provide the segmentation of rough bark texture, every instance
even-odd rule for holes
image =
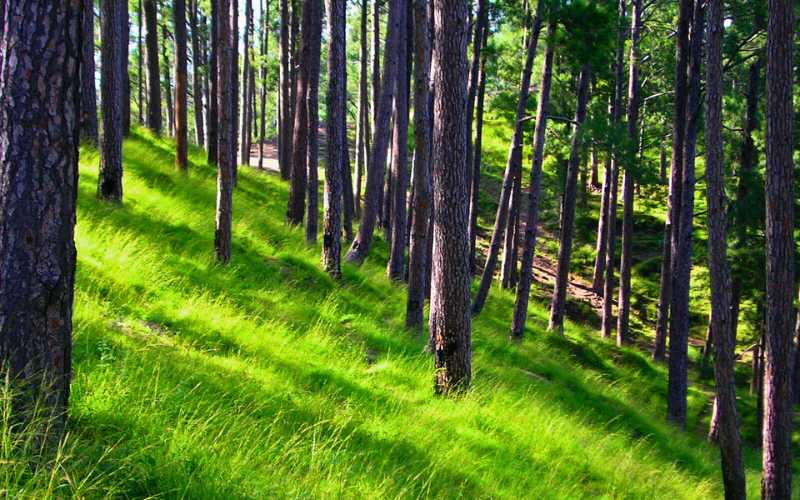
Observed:
[[[156,134],[160,134],[162,129],[160,73],[157,16],[157,9],[156,0],[143,0],[143,6],[145,18],[146,32],[146,45],[148,84],[148,98],[147,127]]]
[[[373,143],[373,149],[369,164],[361,225],[358,234],[347,255],[347,261],[361,263],[366,258],[373,240],[373,234],[381,207],[380,198],[383,187],[385,168],[390,132],[390,125],[396,80],[398,76],[398,46],[400,38],[400,19],[404,14],[405,7],[401,0],[389,0],[388,30],[385,47],[384,68],[379,101],[375,103],[378,109],[374,125],[375,129]]]
[[[122,57],[125,61],[125,65],[123,75],[123,98],[122,105],[123,127],[123,134],[126,138],[130,134],[131,124],[131,87],[130,74],[128,68],[130,37],[130,27],[129,6],[127,0],[122,7],[123,11],[122,15],[123,19],[121,32],[123,49]]]
[[[692,263],[693,219],[694,202],[696,142],[699,122],[701,115],[701,98],[700,81],[705,8],[703,2],[699,0],[695,2],[692,24],[688,80],[688,91],[685,121],[686,125],[682,156],[683,160],[680,212],[680,224],[675,228],[679,233],[672,254],[674,260],[672,279],[672,292],[670,312],[669,358],[667,419],[683,428],[686,423],[688,381],[688,341],[690,326],[689,295]]]
[[[306,210],[306,242],[310,244],[316,243],[318,228],[318,166],[319,136],[318,132],[319,126],[318,96],[320,73],[321,32],[322,26],[322,1],[314,0],[311,6],[312,10],[311,24],[309,25],[311,32],[309,39],[311,45],[309,54],[308,69],[308,86],[305,104],[306,108],[308,127],[307,159],[306,164],[307,171],[306,196],[307,205]]]
[[[99,142],[95,72],[94,45],[94,0],[83,0],[81,25],[83,44],[82,43],[80,72],[81,76],[81,89],[80,96],[81,100],[80,113],[80,136],[81,140],[97,146]]]
[[[391,239],[389,259],[387,266],[387,273],[391,280],[403,281],[405,270],[405,260],[407,217],[406,204],[408,179],[407,154],[409,106],[409,88],[406,76],[408,67],[410,63],[407,52],[407,16],[406,9],[401,9],[400,38],[398,45],[398,74],[395,97],[395,124],[393,128],[393,165],[391,181],[393,185],[391,217],[392,217],[391,230],[392,234]]]
[[[218,99],[218,55],[219,51],[218,44],[218,27],[219,9],[218,0],[211,0],[210,52],[209,71],[210,75],[209,80],[209,93],[208,114],[210,119],[207,122],[208,136],[207,140],[208,148],[208,162],[212,164],[218,164],[219,126]]]
[[[562,199],[561,216],[561,230],[555,283],[551,303],[550,319],[548,329],[557,331],[563,334],[563,322],[566,303],[566,290],[569,279],[569,271],[574,230],[574,225],[578,171],[580,164],[580,156],[582,136],[582,125],[586,115],[589,96],[589,83],[591,76],[591,67],[586,63],[581,70],[579,79],[576,112],[574,121],[570,155],[565,184],[565,191]]]
[[[722,105],[723,89],[722,48],[724,32],[723,19],[723,0],[710,0],[708,10],[708,36],[706,74],[707,113],[706,122],[706,172],[708,211],[708,252],[712,310],[711,328],[715,345],[715,381],[716,385],[715,414],[717,425],[716,434],[720,449],[725,498],[730,500],[746,498],[745,477],[737,415],[734,372],[735,336],[732,327],[730,304],[730,271],[727,259],[723,140],[722,131]]]
[[[787,0],[769,0],[768,5],[766,130],[766,206],[767,276],[766,350],[764,392],[762,497],[767,500],[791,498],[792,456],[791,446],[792,424],[792,359],[793,307],[795,271],[793,230],[794,216],[793,113],[793,72],[794,2]]]
[[[198,28],[198,0],[190,0],[190,23],[192,50],[193,72],[193,98],[195,121],[196,143],[202,147],[205,143],[205,130],[203,116],[203,77],[202,75],[204,63],[202,58],[200,34]]]
[[[345,33],[346,29],[346,9],[345,0],[326,0],[328,35],[328,66],[329,70],[327,100],[327,160],[325,174],[325,180],[323,254],[323,265],[326,271],[335,277],[340,277],[342,185],[344,169],[350,169],[347,160],[346,114],[347,110]]]
[[[459,393],[468,389],[471,379],[471,329],[467,230],[466,139],[466,115],[465,111],[466,79],[467,2],[463,0],[434,0],[433,68],[434,94],[433,168],[434,215],[430,328],[433,340],[435,370],[435,390],[437,394]]]
[[[470,274],[476,274],[476,254],[478,206],[480,187],[482,151],[483,124],[486,81],[486,47],[490,29],[486,28],[483,33],[481,58],[479,72],[479,80],[476,98],[475,137],[473,147],[472,173],[471,178],[469,213],[470,266]]]
[[[162,57],[162,75],[163,79],[162,84],[162,90],[164,93],[167,115],[168,135],[174,136],[175,132],[175,117],[172,90],[172,70],[170,66],[170,53],[167,41],[170,37],[166,19],[164,19],[161,25],[162,37],[160,41]]]
[[[233,81],[236,77],[233,61],[235,51],[233,46],[236,42],[236,36],[232,27],[232,18],[236,13],[230,0],[215,0],[218,8],[216,24],[217,34],[217,83],[218,145],[217,192],[215,246],[217,261],[223,264],[229,262],[231,254],[233,175],[235,159],[235,148],[229,145],[233,134],[233,127],[236,120],[234,103],[236,96]]]
[[[176,167],[182,171],[188,171],[188,88],[187,55],[186,0],[174,0],[173,6],[175,51],[174,57],[175,75],[175,112],[176,154]]]
[[[481,278],[480,285],[472,306],[472,312],[475,316],[480,313],[485,303],[493,279],[498,258],[502,239],[505,233],[509,209],[509,202],[515,179],[521,169],[522,153],[523,124],[529,93],[532,68],[538,42],[538,36],[541,26],[541,16],[542,2],[540,1],[537,10],[537,16],[534,22],[536,36],[531,37],[528,46],[525,64],[523,70],[515,119],[515,127],[507,163],[504,174],[503,183],[490,245],[487,256],[486,263]]]
[[[677,243],[681,209],[683,166],[683,145],[685,136],[688,81],[686,77],[689,57],[689,30],[692,20],[693,0],[680,0],[678,23],[676,37],[676,57],[674,99],[671,168],[667,216],[664,230],[658,311],[653,356],[653,360],[663,360],[666,352],[666,342],[669,331],[670,311],[674,265],[673,260],[674,248]]]
[[[613,269],[610,273],[606,273],[607,261],[611,260],[613,265],[613,249],[608,252],[608,243],[610,239],[615,245],[616,221],[616,195],[619,171],[615,151],[608,151],[606,160],[597,235],[595,264],[594,264],[592,288],[598,293],[603,293],[605,298],[605,283],[608,275],[613,282],[614,276]],[[623,104],[624,72],[624,48],[628,31],[626,23],[627,0],[619,0],[618,5],[618,21],[617,43],[615,51],[614,74],[614,92],[611,99],[611,106],[612,124],[615,128],[619,125],[622,114]],[[610,322],[609,328],[603,330],[603,337],[610,335]],[[612,254],[612,259],[607,258],[607,252]],[[612,203],[612,191],[614,194]],[[609,311],[609,322],[611,314]],[[613,293],[613,283],[611,287]]]
[[[281,106],[279,167],[281,178],[285,180],[290,178],[293,146],[292,145],[293,135],[292,131],[294,122],[292,116],[291,84],[290,53],[291,49],[289,36],[290,20],[288,0],[280,0],[280,96]]]
[[[511,329],[511,337],[520,340],[523,336],[527,317],[527,312],[533,273],[534,258],[538,231],[539,207],[543,157],[547,119],[547,114],[552,78],[552,72],[557,24],[552,18],[548,25],[547,40],[547,46],[541,80],[533,142],[533,153],[529,186],[528,203],[520,277],[516,293],[516,297]]]
[[[381,71],[381,56],[380,52],[381,44],[381,31],[380,26],[381,12],[380,14],[381,7],[380,0],[373,0],[372,38],[372,97],[371,101],[373,105],[372,112],[373,112],[372,121],[372,134],[374,137],[377,130],[379,111],[379,104],[381,97]],[[368,155],[367,165],[370,165],[371,157],[370,159],[371,149]]]
[[[426,286],[428,279],[429,243],[428,239],[431,214],[432,195],[430,155],[431,151],[431,116],[429,104],[430,90],[431,42],[430,20],[428,16],[428,2],[424,0],[413,0],[414,20],[414,114],[415,148],[413,164],[413,214],[410,240],[409,261],[408,296],[406,316],[406,328],[422,329]]]
[[[122,173],[123,108],[122,103],[124,97],[123,90],[124,80],[123,75],[127,70],[127,62],[125,58],[123,45],[124,11],[127,5],[127,0],[106,0],[101,5],[101,35],[102,39],[101,92],[103,123],[103,129],[101,138],[100,165],[98,180],[97,194],[100,199],[117,202],[122,201]]]
[[[634,0],[632,6],[632,13],[629,61],[628,96],[627,130],[630,148],[627,155],[626,167],[623,179],[623,219],[620,268],[619,309],[616,340],[618,347],[629,340],[629,321],[631,297],[631,283],[634,205],[634,186],[637,170],[640,164],[637,152],[633,147],[638,144],[639,107],[640,103],[639,88],[639,41],[642,19],[642,0]]]
[[[20,409],[42,404],[55,418],[55,433],[63,432],[66,421],[71,373],[72,308],[76,257],[74,233],[78,170],[80,62],[81,58],[83,1],[63,0],[43,3],[36,9],[26,2],[8,2],[1,26],[0,51],[3,55],[3,68],[0,78],[0,215],[0,292],[0,359],[15,389],[21,390]]]

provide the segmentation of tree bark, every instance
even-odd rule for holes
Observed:
[[[469,388],[471,377],[471,330],[467,228],[466,139],[466,72],[467,2],[463,0],[435,0],[434,5],[433,67],[434,91],[433,169],[434,217],[430,330],[434,342],[435,392],[443,395],[463,392]],[[390,80],[384,79],[384,86],[389,85]]]
[[[552,297],[548,330],[557,331],[563,335],[563,324],[566,301],[566,291],[569,278],[569,266],[571,257],[573,237],[578,174],[582,137],[582,125],[586,115],[589,98],[589,84],[591,77],[591,66],[585,63],[581,70],[579,78],[576,111],[573,129],[570,158],[567,171],[561,214],[561,230],[555,284]]]
[[[702,1],[695,1],[692,24],[688,79],[688,94],[686,112],[686,126],[683,144],[683,159],[681,197],[678,233],[678,238],[672,252],[674,261],[673,270],[672,299],[670,311],[669,358],[667,419],[681,427],[685,427],[686,421],[688,383],[688,341],[690,326],[689,295],[692,261],[693,220],[694,200],[696,139],[702,111],[700,80],[705,11],[705,7]]]
[[[138,34],[137,41],[138,55],[137,59],[138,67],[138,77],[137,81],[138,93],[138,122],[142,127],[145,123],[144,114],[145,105],[144,90],[144,80],[145,76],[144,69],[144,57],[143,28],[144,22],[142,0],[138,0],[137,13]]]
[[[128,70],[123,48],[124,38],[123,34],[125,18],[124,11],[127,6],[126,0],[107,0],[101,4],[101,31],[102,43],[101,90],[103,125],[97,194],[100,199],[116,202],[122,201],[122,171],[123,109],[122,102],[124,98],[123,91],[124,79],[123,74]]]
[[[294,122],[292,115],[292,107],[294,103],[291,99],[291,71],[290,67],[291,51],[289,32],[290,18],[288,0],[280,0],[280,86],[281,116],[279,166],[281,179],[288,180],[292,171],[291,163],[293,147],[292,142],[293,138],[292,129]]]
[[[161,101],[161,90],[158,37],[157,12],[156,0],[143,0],[146,30],[147,67],[148,77],[148,102],[147,127],[155,134],[160,135],[162,128]]]
[[[361,208],[361,196],[362,176],[367,167],[367,138],[370,132],[369,124],[370,105],[368,95],[368,42],[367,37],[368,27],[368,0],[362,0],[360,16],[360,63],[359,86],[359,100],[356,145],[356,187],[354,205],[356,216],[360,218]]]
[[[266,140],[266,119],[267,97],[267,64],[269,44],[269,0],[264,3],[260,3],[262,16],[260,25],[261,35],[261,54],[263,59],[261,63],[260,77],[261,81],[261,93],[260,98],[261,102],[260,119],[259,144],[259,157],[258,168],[263,170],[263,165],[265,153],[264,149]],[[280,154],[280,137],[278,149]],[[280,136],[280,124],[278,133]]]
[[[541,182],[545,137],[547,122],[547,108],[549,104],[556,37],[557,23],[553,14],[548,25],[547,38],[547,45],[542,73],[533,141],[533,153],[529,186],[528,205],[524,237],[524,242],[520,278],[516,293],[516,297],[511,328],[511,338],[516,339],[522,339],[527,318],[527,312],[533,275],[534,258],[538,233],[539,207],[541,192]]]
[[[477,0],[477,9],[474,27],[474,36],[472,42],[472,59],[469,68],[468,90],[467,97],[467,115],[466,134],[467,144],[466,159],[468,167],[467,170],[467,178],[468,194],[470,194],[473,173],[472,168],[474,151],[473,146],[473,117],[475,109],[475,104],[479,82],[479,71],[481,63],[481,53],[483,45],[484,32],[488,23],[488,10],[485,6],[485,0]]]
[[[183,172],[188,171],[188,104],[187,41],[186,18],[186,0],[174,0],[173,6],[175,51],[175,110],[176,150],[176,167]]]
[[[503,183],[494,226],[492,237],[478,291],[475,297],[472,308],[473,315],[479,314],[485,304],[494,275],[501,243],[506,227],[509,208],[509,201],[513,187],[514,180],[521,168],[522,155],[523,121],[527,105],[533,61],[535,57],[539,32],[541,28],[541,14],[544,3],[540,0],[537,5],[537,13],[534,23],[534,34],[530,39],[520,85],[519,98],[515,118],[515,125],[513,137],[504,174]]]
[[[123,18],[121,36],[122,36],[123,50],[122,57],[125,61],[125,65],[123,75],[123,96],[122,105],[123,127],[123,136],[127,137],[130,133],[131,125],[131,86],[130,75],[128,66],[129,56],[130,34],[130,25],[129,6],[127,1],[123,6]]]
[[[190,23],[192,50],[193,72],[193,98],[195,121],[196,143],[202,147],[205,143],[205,132],[203,116],[203,85],[202,68],[204,65],[202,58],[200,33],[198,29],[198,0],[190,0]]]
[[[395,87],[398,76],[398,46],[401,34],[400,17],[406,14],[400,12],[404,7],[400,0],[389,0],[390,5],[387,34],[385,47],[384,68],[379,100],[376,104],[378,110],[373,143],[373,150],[369,163],[362,219],[358,234],[352,245],[346,257],[348,261],[360,264],[367,256],[373,240],[373,232],[381,209],[380,196],[383,186],[385,167],[390,131],[390,123]]]
[[[58,435],[65,430],[71,374],[72,318],[76,256],[74,233],[78,171],[80,61],[83,56],[81,44],[84,1],[79,0],[58,0],[34,8],[27,2],[6,2],[6,14],[0,20],[0,44],[5,62],[0,81],[0,142],[4,145],[0,161],[0,213],[15,215],[0,217],[0,360],[15,390],[21,391],[14,407],[32,410],[34,405],[42,406],[53,418],[53,425],[40,430]]]
[[[253,98],[250,82],[252,69],[251,55],[254,26],[253,23],[253,13],[252,0],[245,0],[245,25],[243,45],[244,49],[242,79],[241,78],[243,94],[242,96],[241,137],[240,163],[245,165],[249,164],[250,153],[252,136],[250,126],[252,121],[251,110],[252,108],[250,104]]]
[[[307,94],[305,103],[308,123],[308,132],[307,157],[306,166],[307,170],[306,197],[307,202],[306,227],[306,242],[310,244],[316,243],[318,228],[318,154],[319,148],[318,141],[319,133],[318,92],[319,86],[322,19],[322,4],[320,0],[313,0],[312,7],[312,24],[303,26],[310,26],[311,32],[309,39],[311,44],[308,65],[309,69]]]
[[[387,266],[387,274],[393,281],[400,281],[404,280],[405,266],[407,215],[406,211],[408,178],[407,155],[409,106],[409,93],[407,72],[410,62],[407,51],[407,14],[406,9],[401,9],[400,36],[398,47],[398,73],[395,97],[395,123],[393,131],[393,165],[391,181],[393,185],[391,215],[392,219],[391,228],[392,233],[389,260]]]
[[[792,456],[791,444],[793,408],[791,395],[792,387],[792,365],[793,303],[795,284],[793,224],[794,218],[793,110],[793,86],[794,2],[787,0],[768,0],[766,128],[766,176],[767,312],[766,349],[764,393],[762,498],[766,500],[791,498]]]
[[[326,0],[328,31],[328,65],[329,71],[327,101],[327,129],[328,133],[324,209],[323,264],[326,271],[336,278],[340,277],[342,185],[344,170],[349,168],[347,161],[346,113],[347,109],[346,70],[346,9],[345,0]]]
[[[168,135],[174,136],[175,132],[175,117],[172,92],[172,77],[170,67],[169,53],[167,40],[171,37],[167,25],[167,21],[164,19],[161,25],[162,32],[161,45],[163,69],[163,91],[165,96],[168,125]]]
[[[80,133],[81,141],[87,142],[97,147],[99,142],[95,73],[94,44],[94,0],[83,0],[81,25],[83,41],[81,55],[81,91],[80,96],[81,100],[80,113]]]
[[[236,97],[233,81],[237,77],[233,60],[235,52],[233,46],[236,42],[236,34],[232,28],[233,18],[237,13],[231,0],[214,0],[217,7],[217,16],[215,24],[217,32],[217,84],[218,141],[217,196],[215,246],[217,261],[224,264],[229,262],[231,254],[233,175],[235,159],[235,149],[229,145],[233,134],[233,125],[236,121],[234,101]]]
[[[730,271],[727,259],[723,140],[722,129],[723,68],[722,63],[722,47],[724,34],[723,15],[723,0],[709,0],[709,8],[706,78],[707,113],[706,124],[706,172],[708,211],[708,254],[711,285],[712,318],[711,323],[715,347],[715,365],[717,438],[720,448],[725,498],[731,500],[746,498],[745,477],[737,415],[734,372],[735,336],[732,327],[730,304]]]
[[[408,294],[406,317],[406,327],[412,329],[421,329],[423,324],[424,305],[429,274],[429,230],[432,210],[431,159],[431,129],[432,119],[430,106],[431,28],[431,21],[428,14],[428,2],[424,0],[413,0],[414,22],[414,43],[414,116],[415,146],[413,170],[413,201],[414,205],[410,240]]]
[[[379,104],[381,97],[381,56],[380,52],[381,44],[381,31],[380,0],[373,0],[372,38],[372,97],[371,101],[373,106],[372,110],[373,114],[372,121],[372,135],[375,136],[378,128]],[[367,165],[371,165],[371,150],[368,151]]]
[[[617,345],[621,346],[629,340],[629,322],[631,295],[632,248],[634,209],[634,185],[637,171],[640,167],[640,160],[638,156],[638,141],[640,137],[638,133],[640,96],[639,95],[639,42],[642,20],[642,0],[633,0],[631,28],[629,62],[627,130],[630,148],[627,157],[627,165],[623,178],[623,219],[620,270],[619,309],[616,340]]]
[[[692,20],[693,0],[680,0],[676,42],[676,56],[671,167],[667,215],[664,230],[658,313],[653,355],[653,360],[664,360],[666,351],[666,342],[670,327],[670,305],[672,301],[674,264],[674,252],[679,235],[681,208],[683,167],[684,159],[683,154],[686,124],[688,82],[686,76],[689,62],[689,30]]]

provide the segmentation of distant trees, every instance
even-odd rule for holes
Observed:
[[[143,0],[143,7],[145,19],[146,31],[146,44],[148,84],[148,98],[147,127],[156,134],[160,134],[162,129],[161,100],[160,74],[158,36],[157,9],[156,0]]]
[[[435,389],[438,394],[447,394],[465,391],[471,383],[471,341],[469,249],[468,236],[466,165],[466,73],[467,2],[463,0],[434,0],[433,68],[434,106],[432,143],[433,147],[432,175],[433,179],[434,213],[430,326],[435,366]],[[391,81],[384,79],[384,87]]]
[[[71,370],[72,320],[76,255],[74,236],[78,174],[78,156],[80,89],[81,36],[85,4],[82,0],[54,0],[47,3],[47,8],[33,8],[27,2],[3,2],[6,14],[0,18],[0,42],[4,62],[0,77],[0,95],[7,96],[0,107],[0,141],[4,146],[0,166],[0,245],[0,361],[14,387],[20,390],[19,408],[43,407],[55,417],[53,431],[60,434],[65,428]]]
[[[766,500],[791,498],[792,494],[792,459],[791,442],[793,409],[792,386],[792,367],[794,315],[793,304],[795,289],[795,244],[793,236],[794,217],[793,108],[793,50],[795,25],[794,2],[787,0],[768,0],[766,119],[766,292],[766,350],[764,390],[762,497]]]
[[[187,37],[186,14],[186,0],[174,0],[173,6],[174,26],[175,52],[174,58],[175,64],[175,105],[174,109],[175,121],[176,149],[176,167],[183,172],[188,170],[188,87],[187,62]]]
[[[122,201],[122,177],[123,173],[122,154],[123,126],[124,75],[127,71],[127,63],[124,32],[129,28],[125,22],[127,9],[127,0],[107,0],[102,3],[101,16],[102,57],[101,90],[103,125],[101,140],[101,150],[97,192],[99,198],[117,202]]]

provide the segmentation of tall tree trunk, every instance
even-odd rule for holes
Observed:
[[[715,366],[717,434],[720,448],[723,478],[726,500],[746,498],[745,477],[737,415],[734,372],[735,338],[732,326],[730,306],[730,271],[727,259],[723,140],[722,131],[722,108],[723,86],[722,48],[724,32],[723,17],[723,0],[709,0],[709,9],[706,75],[707,113],[706,124],[706,172],[708,211],[708,253],[711,284],[712,320],[711,330],[715,332],[714,337],[716,359]]]
[[[252,134],[250,133],[251,113],[252,108],[250,104],[253,97],[250,83],[252,68],[251,56],[253,35],[253,13],[252,0],[245,0],[245,25],[243,45],[244,49],[242,79],[241,78],[243,92],[242,97],[241,138],[240,163],[244,165],[249,164]]]
[[[201,45],[200,34],[198,28],[198,0],[190,0],[190,23],[192,50],[193,72],[193,97],[195,120],[196,143],[200,146],[204,146],[205,136],[205,131],[203,117],[203,83],[202,72],[203,62],[200,49]]]
[[[700,80],[705,11],[705,6],[701,0],[695,2],[692,24],[688,79],[688,95],[686,113],[686,127],[683,145],[683,164],[680,212],[680,224],[677,229],[679,236],[672,253],[674,261],[672,292],[670,314],[670,332],[667,415],[670,421],[685,428],[686,418],[688,382],[688,341],[690,326],[689,295],[692,261],[693,219],[695,179],[695,158],[697,133],[702,111]]]
[[[616,151],[616,145],[612,145],[611,151],[607,151],[600,211],[598,219],[598,226],[592,288],[596,293],[603,293],[604,299],[612,295],[605,295],[605,283],[610,275],[610,287],[613,294],[613,257],[614,249],[608,250],[608,244],[615,245],[616,221],[616,192],[618,188],[619,160]],[[625,42],[628,32],[626,19],[627,5],[626,0],[619,0],[618,4],[617,29],[617,41],[614,66],[614,92],[611,99],[612,126],[616,129],[619,125],[621,119],[623,107],[624,69],[624,54]],[[609,336],[612,316],[609,302],[609,315],[603,323],[609,327],[603,329],[603,337]],[[607,261],[611,261],[611,272],[607,272]],[[606,255],[611,253],[611,259]]]
[[[131,86],[130,75],[128,66],[129,56],[130,34],[130,25],[129,6],[127,0],[123,6],[123,15],[122,29],[121,33],[123,46],[122,57],[126,63],[123,72],[123,93],[122,106],[123,128],[123,135],[127,137],[130,133],[131,125]]]
[[[218,84],[219,66],[218,61],[219,49],[218,44],[219,0],[211,0],[211,16],[210,37],[209,86],[208,115],[210,119],[207,120],[208,136],[208,163],[218,165],[219,153],[219,114],[218,110],[219,94]]]
[[[375,137],[378,129],[379,109],[379,105],[381,97],[381,56],[380,52],[381,44],[381,15],[380,17],[381,4],[381,0],[373,0],[372,36],[372,97],[371,101],[373,106],[372,110],[373,114],[372,119],[372,136]],[[368,169],[371,164],[371,158],[372,150],[369,148],[367,161]]]
[[[675,269],[673,260],[674,249],[677,244],[680,223],[682,194],[683,156],[686,123],[688,83],[686,74],[689,62],[689,31],[692,20],[693,0],[680,0],[678,23],[676,37],[676,55],[671,166],[667,216],[664,230],[658,311],[653,356],[653,360],[664,360],[666,351],[666,342],[670,327],[670,306],[672,299],[673,274]]]
[[[294,103],[291,99],[291,71],[290,67],[291,57],[291,49],[289,32],[290,20],[288,0],[280,0],[280,76],[281,126],[279,131],[280,139],[279,167],[281,179],[288,180],[292,171],[291,165],[293,148],[292,143],[293,138],[292,129],[294,122],[292,116],[292,107]]]
[[[469,387],[471,378],[471,331],[468,254],[467,222],[466,145],[466,72],[467,2],[463,0],[434,0],[434,57],[433,70],[435,106],[433,141],[433,191],[434,195],[433,268],[431,297],[430,330],[434,342],[435,390],[437,394],[450,394],[464,391]]]
[[[491,241],[479,287],[472,306],[473,315],[479,314],[485,303],[494,275],[501,243],[501,239],[504,235],[507,222],[511,192],[515,178],[520,174],[522,157],[523,121],[527,106],[532,68],[538,42],[538,36],[541,29],[541,14],[544,3],[540,0],[537,5],[537,13],[534,23],[534,34],[530,39],[520,85],[519,96],[515,118],[515,127],[507,163]]]
[[[520,168],[513,182],[513,186],[509,203],[508,217],[505,230],[503,250],[504,249],[501,265],[501,288],[506,289],[514,288],[514,274],[516,273],[517,261],[517,238],[519,219],[519,210],[521,194],[521,168]]]
[[[538,233],[539,205],[541,190],[542,167],[544,152],[545,135],[547,124],[547,108],[549,104],[556,37],[557,23],[554,13],[551,13],[547,34],[547,45],[542,73],[533,141],[533,152],[529,188],[528,202],[520,278],[517,290],[511,329],[511,338],[518,339],[523,338],[527,316],[527,312],[533,275],[534,258]]]
[[[631,297],[631,285],[634,206],[634,185],[637,171],[641,164],[637,148],[640,136],[638,132],[640,99],[639,92],[639,41],[642,19],[642,0],[633,0],[632,13],[629,60],[628,97],[627,129],[629,141],[629,150],[626,156],[626,167],[623,178],[623,217],[620,270],[620,284],[618,304],[619,309],[616,340],[618,347],[629,341],[629,321]]]
[[[161,133],[162,129],[161,100],[161,90],[158,35],[157,12],[157,7],[156,0],[143,0],[146,30],[147,67],[148,77],[148,102],[147,127],[157,135]]]
[[[763,467],[762,496],[765,500],[791,498],[792,456],[791,444],[793,408],[791,394],[792,389],[791,364],[792,359],[793,305],[795,279],[793,226],[794,220],[793,107],[793,42],[795,26],[794,2],[787,0],[768,0],[766,130],[766,184],[767,300],[766,363],[764,391]]]
[[[127,61],[124,56],[124,41],[123,30],[126,29],[124,12],[127,6],[127,0],[107,0],[101,4],[101,35],[102,39],[101,50],[101,93],[103,124],[97,194],[100,199],[117,202],[122,201],[122,172],[123,108],[122,104],[124,79],[123,75],[127,70]]]
[[[356,142],[356,178],[355,209],[356,215],[360,217],[362,176],[366,169],[367,157],[367,137],[369,133],[368,122],[369,111],[368,88],[368,42],[367,38],[368,12],[368,0],[362,0],[360,16],[360,61],[358,115]]]
[[[320,74],[320,67],[322,8],[321,0],[314,0],[312,5],[313,9],[310,41],[311,45],[310,58],[308,62],[309,68],[309,76],[306,100],[308,127],[307,162],[307,188],[306,242],[312,244],[316,243],[318,228],[318,133],[319,125],[318,102],[318,93]]]
[[[168,29],[166,20],[163,20],[163,24],[161,25],[162,33],[161,45],[163,69],[163,90],[165,95],[168,123],[168,135],[174,136],[175,132],[175,118],[172,91],[172,77],[170,67],[169,53],[167,40],[171,37]]]
[[[236,33],[232,28],[233,18],[237,13],[232,0],[214,0],[217,7],[217,16],[215,24],[217,32],[217,84],[218,141],[217,196],[215,246],[217,261],[224,264],[229,262],[231,254],[233,172],[235,160],[235,148],[230,147],[230,141],[233,135],[233,126],[236,121],[234,101],[236,97],[233,81],[237,76],[233,62],[235,51],[233,47],[236,42]]]
[[[591,77],[591,68],[589,64],[584,64],[580,73],[577,91],[577,101],[571,146],[570,158],[566,175],[565,190],[562,202],[561,219],[561,230],[555,283],[551,303],[550,319],[548,329],[557,331],[563,334],[563,324],[566,301],[567,286],[569,281],[569,268],[571,256],[574,225],[578,171],[580,164],[580,157],[582,137],[582,125],[586,115],[589,98],[589,84]]]
[[[384,67],[380,92],[380,99],[376,103],[378,110],[373,143],[373,150],[369,163],[362,219],[358,234],[347,255],[347,260],[352,262],[359,263],[363,262],[369,252],[373,239],[373,233],[381,207],[380,202],[380,196],[383,186],[385,167],[390,131],[390,122],[396,81],[398,77],[398,46],[400,42],[401,16],[406,15],[399,11],[405,8],[400,0],[389,0],[390,6],[385,50]]]
[[[590,184],[592,189],[596,190],[600,188],[599,175],[599,161],[597,148],[596,144],[592,143],[590,152],[591,158],[591,173]]]
[[[137,16],[138,34],[137,41],[138,55],[137,59],[138,67],[138,77],[137,81],[138,93],[138,122],[142,127],[145,123],[144,116],[145,103],[144,92],[144,81],[145,77],[144,68],[144,57],[143,28],[144,22],[142,0],[138,0]]]
[[[407,14],[406,9],[401,9],[400,38],[398,45],[398,73],[395,97],[395,124],[393,132],[393,165],[391,181],[393,185],[391,218],[392,217],[391,229],[392,233],[389,260],[387,266],[387,273],[391,280],[400,281],[404,280],[405,266],[407,210],[406,212],[408,178],[407,155],[409,107],[409,90],[407,72],[410,62],[407,51]]]
[[[267,64],[269,44],[269,0],[264,3],[260,3],[262,20],[260,24],[261,36],[261,50],[262,60],[260,69],[261,89],[260,101],[261,99],[259,142],[259,157],[258,168],[263,170],[263,165],[265,152],[266,132],[267,84]],[[281,150],[279,138],[279,145],[278,150]],[[280,136],[280,125],[278,133]]]
[[[18,61],[15,65],[5,64],[0,79],[0,94],[4,103],[0,110],[0,141],[5,147],[0,163],[0,213],[13,215],[0,217],[0,358],[15,389],[21,391],[19,403],[24,406],[40,404],[53,416],[53,426],[46,430],[59,434],[65,430],[71,372],[72,315],[76,254],[74,239],[78,174],[78,160],[80,88],[81,28],[84,4],[81,0],[47,1],[47,8],[34,8],[27,2],[4,2],[7,11],[0,21],[4,61]]]
[[[428,281],[429,243],[429,230],[431,215],[432,196],[431,175],[431,126],[432,118],[429,104],[430,94],[431,37],[430,20],[428,14],[428,2],[424,0],[413,0],[414,43],[414,115],[415,149],[413,161],[413,212],[409,256],[409,278],[406,317],[406,327],[412,329],[422,329],[426,286]]]
[[[300,225],[303,221],[306,201],[308,148],[309,136],[307,97],[309,87],[312,43],[315,6],[315,0],[303,0],[303,28],[297,72],[297,78],[295,96],[294,117],[295,121],[294,125],[291,179],[287,215],[287,222],[291,225]]]
[[[230,136],[226,144],[233,151],[230,153],[233,160],[232,179],[233,188],[237,185],[238,177],[238,148],[240,131],[238,119],[240,111],[239,90],[240,83],[238,78],[239,72],[239,4],[238,0],[231,0],[231,8],[233,13],[231,16],[231,42],[233,66],[232,81],[233,120],[232,120]]]
[[[482,153],[483,122],[486,82],[486,48],[489,32],[487,27],[483,32],[483,37],[481,41],[483,48],[481,53],[478,88],[476,98],[476,130],[473,148],[473,157],[470,193],[469,216],[470,266],[470,273],[474,275],[476,271],[477,218],[479,209],[478,205],[479,201]]]
[[[329,71],[327,101],[327,160],[325,173],[324,226],[323,249],[323,264],[326,271],[335,277],[340,277],[342,185],[344,169],[350,169],[347,163],[346,108],[347,104],[346,75],[346,7],[345,0],[326,0],[328,31],[328,65]]]
[[[82,15],[81,24],[82,36],[84,41],[82,45],[80,70],[81,78],[80,134],[81,140],[97,146],[99,138],[98,128],[94,49],[94,0],[83,0],[81,9]]]
[[[175,110],[176,148],[176,167],[183,172],[188,170],[188,95],[187,50],[186,9],[186,0],[174,0],[173,6],[175,51]]]

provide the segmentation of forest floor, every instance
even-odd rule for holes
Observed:
[[[94,149],[82,148],[76,239],[79,259],[75,302],[74,369],[68,438],[59,457],[31,465],[0,445],[0,489],[19,497],[307,498],[416,498],[721,498],[718,451],[705,441],[709,371],[691,371],[688,433],[664,423],[666,369],[636,347],[619,348],[601,339],[592,323],[567,321],[564,338],[546,333],[548,285],[536,285],[524,342],[507,340],[514,295],[494,287],[483,313],[474,321],[474,385],[468,395],[455,400],[434,397],[432,367],[423,333],[404,330],[405,287],[393,284],[385,277],[386,245],[378,232],[372,254],[361,268],[344,264],[342,281],[334,282],[321,270],[319,246],[306,245],[303,229],[284,225],[287,185],[274,173],[242,168],[234,197],[233,257],[229,266],[218,266],[213,259],[215,171],[194,148],[188,176],[174,170],[174,144],[137,129],[125,144],[125,195],[123,205],[101,203],[95,198],[98,156]],[[747,372],[738,373],[749,492],[755,498],[759,489],[759,459],[754,419],[755,403],[745,390]],[[20,432],[7,417],[1,420],[0,437]]]

